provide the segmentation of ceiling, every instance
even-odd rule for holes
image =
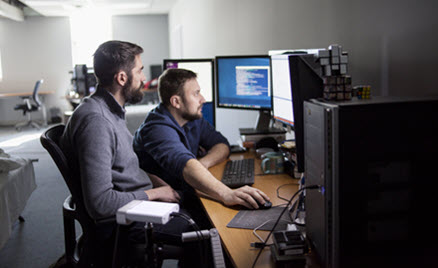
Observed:
[[[31,15],[54,16],[70,16],[78,11],[90,9],[96,9],[100,11],[105,11],[113,15],[124,15],[147,14],[167,14],[173,6],[178,0],[2,0],[0,7],[0,16],[8,17],[7,14],[2,14],[2,7],[5,7],[3,13],[13,12],[14,13],[21,13],[25,16]],[[11,15],[9,18],[14,19]]]

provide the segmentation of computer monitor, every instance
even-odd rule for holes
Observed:
[[[75,91],[81,96],[87,96],[94,92],[96,89],[97,80],[94,74],[94,70],[93,68],[89,68],[84,64],[78,64],[80,65],[75,65],[74,70],[74,76],[72,80],[74,84],[75,88]]]
[[[205,99],[206,103],[204,103],[202,111],[204,118],[213,126],[215,126],[215,121],[214,90],[213,92],[214,84],[214,59],[164,59],[163,64],[164,70],[172,68],[180,68],[190,70],[197,74],[197,80],[201,88],[201,93]]]
[[[294,118],[292,98],[291,80],[289,62],[289,55],[285,54],[278,55],[271,55],[271,67],[272,87],[272,91],[273,107],[272,112],[274,120],[278,121],[286,125],[293,127],[294,125]]]
[[[273,103],[273,119],[288,125],[292,126],[295,132],[296,154],[297,166],[298,172],[304,172],[304,136],[303,113],[303,105],[304,101],[314,98],[319,98],[323,96],[323,84],[320,65],[316,62],[313,54],[306,54],[301,53],[297,54],[291,54],[271,55],[272,79],[273,91],[272,89]]]
[[[150,65],[150,80],[157,78],[162,74],[162,66],[159,64],[155,65]]]
[[[87,74],[87,82],[88,94],[91,94],[96,91],[97,84],[97,80],[95,75],[94,72],[89,70],[89,72]]]
[[[255,55],[251,56],[216,56],[216,69],[217,97],[218,99],[217,106],[223,108],[243,109],[256,110],[260,111],[256,129],[262,130],[269,128],[270,118],[270,111],[272,106],[271,91],[270,66],[270,57],[267,55]]]
[[[85,96],[89,95],[87,84],[87,67],[84,63],[79,65],[75,65],[74,70],[74,74],[73,81],[75,89],[76,92],[81,96]]]

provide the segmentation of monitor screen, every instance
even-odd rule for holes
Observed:
[[[164,59],[164,69],[175,68],[180,68],[190,70],[196,73],[198,82],[201,88],[201,93],[207,102],[213,102],[213,97],[214,77],[213,79],[214,73],[214,66],[213,59]]]
[[[259,56],[216,56],[217,88],[218,107],[225,108],[230,108],[253,109],[258,110],[265,109],[270,110],[272,102],[271,97],[270,64],[270,57],[266,55]]]
[[[271,55],[271,67],[272,85],[273,113],[273,119],[282,123],[290,126],[294,126],[294,118],[292,96],[291,80],[289,64],[289,55],[280,54],[282,55]]]
[[[214,84],[214,59],[165,59],[163,62],[164,70],[172,68],[178,68],[190,70],[197,74],[197,80],[199,84],[201,89],[201,93],[205,99],[206,102],[203,107],[202,112],[204,117],[211,125],[215,126],[214,96],[213,92]]]

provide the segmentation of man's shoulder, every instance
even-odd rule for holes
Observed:
[[[162,107],[158,106],[149,113],[141,127],[142,128],[150,129],[151,128],[172,128],[176,129],[178,127],[177,126],[170,116],[167,113],[163,112]]]
[[[135,138],[137,138],[140,136],[144,138],[153,139],[166,139],[170,137],[171,136],[176,135],[179,131],[177,127],[173,124],[163,119],[164,120],[155,120],[148,122],[147,120],[141,125],[136,133]]]
[[[73,115],[77,117],[87,117],[91,115],[99,115],[103,116],[105,112],[105,109],[103,104],[97,100],[93,98],[85,98],[81,103],[74,111]]]
[[[156,121],[159,122],[157,123],[166,121],[171,118],[169,117],[168,113],[166,113],[165,107],[161,104],[159,104],[159,105],[150,111],[146,119],[146,122],[152,122]]]
[[[181,131],[172,121],[172,120],[164,115],[158,114],[153,114],[149,113],[145,121],[139,128],[134,135],[134,145],[142,144],[151,142],[164,141],[175,141],[179,140],[181,135]]]
[[[93,98],[89,97],[87,97],[82,100],[80,104],[74,111],[74,113],[78,114],[92,111],[96,111],[100,110],[100,108],[101,104]]]

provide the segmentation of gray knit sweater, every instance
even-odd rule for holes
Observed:
[[[139,161],[131,146],[133,138],[126,125],[125,118],[125,111],[108,91],[99,87],[93,96],[84,99],[82,103],[76,108],[66,127],[61,139],[61,146],[68,159],[70,166],[78,168],[80,172],[81,184],[85,207],[92,218],[97,220],[115,215],[118,208],[135,199],[148,200],[147,195],[144,191],[152,188],[151,180],[145,172],[139,168]]]

